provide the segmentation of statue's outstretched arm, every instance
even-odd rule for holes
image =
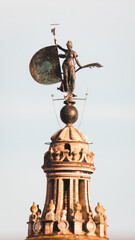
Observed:
[[[56,46],[61,50],[65,52],[68,52],[66,51],[68,50],[63,48],[59,45]]]
[[[78,56],[74,51],[74,57],[77,64],[80,68],[82,67],[79,61],[78,60],[77,56]]]

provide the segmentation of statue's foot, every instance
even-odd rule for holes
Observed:
[[[77,97],[77,95],[73,93],[72,95],[73,97]]]

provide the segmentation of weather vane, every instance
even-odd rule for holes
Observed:
[[[60,25],[61,24],[57,24],[53,23],[55,24],[49,24],[55,27],[51,29],[52,34],[53,32],[54,38],[54,43],[57,44],[56,35],[56,25]]]
[[[71,41],[69,40],[66,45],[67,49],[64,48],[57,44],[56,37],[56,25],[60,25],[59,24],[55,24],[50,24],[54,26],[51,30],[54,36],[54,41],[55,45],[42,48],[36,53],[34,55],[31,60],[30,65],[30,72],[35,81],[39,83],[47,85],[54,84],[60,82],[61,82],[61,85],[57,89],[67,94],[66,98],[69,99],[76,97],[76,95],[74,92],[75,86],[76,72],[80,70],[80,69],[87,68],[97,67],[98,68],[102,67],[102,65],[98,63],[93,63],[87,64],[82,66],[79,61],[77,53],[72,49],[73,46]],[[62,66],[62,71],[64,72],[61,72],[61,68],[59,58],[64,58],[64,60]],[[58,49],[64,52],[64,54],[58,54]],[[75,70],[75,62],[78,66],[77,70],[76,68]]]

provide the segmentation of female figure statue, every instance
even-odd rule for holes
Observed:
[[[62,65],[63,73],[63,78],[61,86],[58,89],[63,92],[68,92],[69,94],[70,95],[74,97],[75,96],[77,96],[74,94],[75,82],[75,68],[74,59],[79,67],[79,68],[83,68],[82,67],[79,62],[77,58],[78,56],[75,51],[72,50],[72,42],[70,41],[68,41],[67,44],[66,43],[68,49],[65,49],[58,45],[57,46],[58,48],[64,52],[66,53],[64,54],[59,54],[60,59],[61,58],[65,58],[65,59]]]

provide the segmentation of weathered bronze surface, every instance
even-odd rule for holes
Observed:
[[[60,59],[61,58],[65,58],[65,59],[62,65],[63,73],[63,80],[61,85],[59,89],[60,91],[64,92],[68,92],[70,95],[73,94],[75,86],[75,68],[74,59],[75,61],[79,67],[80,69],[81,67],[81,65],[78,60],[76,52],[72,50],[72,42],[70,41],[68,41],[66,45],[67,45],[67,49],[62,48],[61,46],[57,45],[59,49],[63,51],[66,54],[59,54]]]
[[[61,109],[60,113],[60,116],[62,121],[67,124],[72,124],[76,122],[78,118],[78,110],[72,105],[66,105]]]
[[[57,47],[55,46],[51,46],[40,49],[37,53],[35,53],[31,60],[30,65],[30,72],[35,81],[36,81],[39,83],[47,85],[54,84],[61,81],[61,73],[59,60]]]

